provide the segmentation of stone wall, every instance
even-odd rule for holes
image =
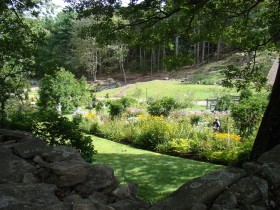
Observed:
[[[35,138],[29,133],[17,131],[0,130],[0,209],[27,209],[66,210],[70,209],[81,210],[143,210],[147,209],[154,210],[199,210],[210,209],[214,210],[235,209],[280,209],[280,146],[266,153],[255,162],[245,163],[242,168],[236,168],[226,167],[187,182],[165,199],[152,205],[136,197],[137,184],[130,184],[119,186],[118,178],[114,176],[114,172],[110,167],[99,164],[87,164],[75,149],[65,146],[50,147],[40,139]]]
[[[40,139],[33,137],[30,133],[18,131],[0,130],[0,209],[9,209],[20,210],[24,209],[33,210],[43,209],[48,210],[85,210],[89,209],[94,210],[117,210],[148,209],[150,204],[136,197],[136,185],[130,184],[123,186],[119,186],[119,180],[114,176],[114,172],[110,167],[99,164],[92,164],[86,163],[75,149],[67,146],[62,146],[50,147]]]

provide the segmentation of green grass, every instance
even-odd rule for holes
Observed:
[[[161,98],[164,96],[173,97],[176,99],[181,100],[187,97],[187,95],[192,95],[194,98],[194,100],[204,100],[210,98],[221,96],[222,94],[229,93],[234,95],[238,95],[235,90],[230,89],[217,85],[198,85],[181,83],[181,82],[173,80],[152,80],[154,81],[136,83],[132,85],[125,86],[96,93],[96,96],[102,98],[107,94],[111,97],[115,97],[123,95],[126,96],[134,97],[137,90],[141,90],[140,99],[145,100],[148,98]]]
[[[143,150],[133,148],[127,145],[117,143],[93,136],[92,138],[95,148],[98,152],[95,156],[97,163],[108,165],[113,168],[117,177],[118,177],[122,184],[127,183],[139,183],[139,191],[138,196],[148,201],[154,202],[163,199],[187,181],[221,167],[223,166],[186,159],[164,155]]]

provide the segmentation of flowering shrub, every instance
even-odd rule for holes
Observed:
[[[241,137],[239,135],[228,133],[214,133],[214,138],[217,140],[226,140],[237,141],[237,142],[241,140]]]
[[[233,147],[237,146],[241,143],[240,140],[241,140],[240,136],[234,134],[226,133],[215,133],[213,139],[215,140],[211,142],[213,150],[222,150],[229,149]]]
[[[130,108],[127,108],[126,112],[129,118],[130,117],[136,117],[140,115],[144,115],[145,114],[145,110],[143,109],[132,107],[128,107]]]
[[[171,110],[177,107],[177,103],[175,99],[170,97],[163,97],[162,99],[154,101],[151,102],[148,107],[148,113],[155,116],[160,116],[162,115],[166,117],[167,116],[170,114]]]
[[[173,132],[172,130],[177,127],[175,123],[171,121],[169,122],[162,116],[140,115],[137,124],[141,129],[141,133],[140,133],[133,139],[133,143],[141,148],[150,150],[155,151],[157,145],[163,143],[169,139],[170,139]]]
[[[94,113],[87,113],[85,117],[88,119],[95,119],[96,118],[96,114]]]
[[[162,153],[174,155],[183,156],[190,152],[191,152],[191,141],[186,140],[188,139],[178,138],[180,139],[172,139],[162,144],[157,145],[156,149],[157,151]]]

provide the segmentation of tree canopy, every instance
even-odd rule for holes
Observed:
[[[39,14],[37,10],[42,2],[40,1],[21,1],[11,0],[9,1],[2,1],[0,5],[0,82],[1,83],[0,90],[0,118],[1,124],[5,122],[6,115],[5,110],[5,106],[8,99],[12,96],[19,96],[23,93],[23,89],[26,85],[27,77],[31,75],[34,70],[34,57],[37,51],[38,47],[43,41],[45,34],[44,30],[36,19],[32,18]]]

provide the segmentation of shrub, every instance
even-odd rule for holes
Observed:
[[[80,80],[76,80],[73,74],[62,69],[62,70],[58,71],[54,76],[47,75],[41,80],[39,92],[39,98],[38,105],[46,110],[47,109],[51,110],[55,110],[58,103],[61,103],[63,111],[69,111],[73,109],[78,106],[85,104],[89,104],[90,100],[90,94],[88,90],[85,78],[81,78]]]
[[[114,100],[116,101],[111,101],[109,105],[109,114],[112,120],[113,119],[117,117],[121,116],[121,115],[125,110],[125,106],[122,104],[120,100]]]
[[[156,150],[157,151],[161,153],[169,154],[171,155],[184,156],[191,151],[191,145],[190,141],[187,141],[187,139],[180,138],[178,139],[172,139],[165,142],[161,144],[157,145]]]
[[[177,107],[177,104],[175,99],[170,97],[164,97],[164,98],[151,102],[148,107],[148,113],[154,116],[161,116],[161,115],[166,117],[167,116],[170,114],[171,110]]]
[[[252,97],[253,93],[252,92],[249,88],[246,88],[242,90],[240,94],[240,101],[248,99],[251,97]]]
[[[162,117],[156,116],[151,116],[147,115],[149,116],[140,116],[137,125],[141,128],[141,132],[137,134],[133,140],[133,143],[137,146],[141,148],[153,151],[155,151],[158,144],[161,144],[172,137],[173,130],[175,129],[175,124],[171,122],[169,122]]]
[[[22,107],[21,109],[15,110],[9,113],[8,118],[9,122],[9,126],[11,129],[15,129],[27,131],[31,132],[32,131],[32,127],[34,115],[34,111],[29,107]]]
[[[109,114],[112,119],[116,117],[118,117],[122,115],[126,108],[137,102],[137,100],[133,98],[125,97],[122,98],[114,101],[111,101],[109,104]]]
[[[108,120],[99,125],[99,129],[103,137],[118,142],[123,142],[128,139],[125,130],[129,129],[128,128],[127,124],[125,121],[117,119],[113,119],[115,120]]]
[[[267,105],[267,99],[264,97],[259,96],[255,96],[250,98],[242,100],[240,103],[235,105],[232,110],[232,116],[235,122],[235,124],[239,131],[241,136],[243,137],[247,137],[255,131],[258,127],[263,115],[265,109]]]
[[[241,138],[240,136],[234,134],[228,133],[214,133],[214,141],[212,143],[212,148],[215,150],[222,150],[227,149],[231,147],[238,146],[236,145],[240,144]]]
[[[74,147],[80,151],[81,155],[86,161],[91,162],[93,161],[93,156],[96,152],[94,149],[91,138],[88,136],[84,136],[79,130],[77,125],[70,121],[65,117],[61,116],[55,112],[41,112],[36,114],[36,118],[33,125],[33,133],[37,136],[41,137],[44,140],[51,145],[68,145]]]
[[[202,121],[202,117],[199,115],[193,115],[192,117],[191,115],[190,121],[191,119],[191,123],[194,127],[195,124],[197,126],[199,123],[200,122]]]
[[[220,111],[225,111],[230,110],[233,104],[233,102],[230,96],[226,95],[218,99],[217,103],[215,107],[215,110]]]
[[[121,97],[123,98],[119,99],[120,103],[123,104],[124,108],[125,108],[129,107],[137,102],[138,101],[134,98],[128,97]]]
[[[83,115],[81,114],[76,114],[75,116],[74,114],[72,121],[75,125],[79,126],[83,120]]]

